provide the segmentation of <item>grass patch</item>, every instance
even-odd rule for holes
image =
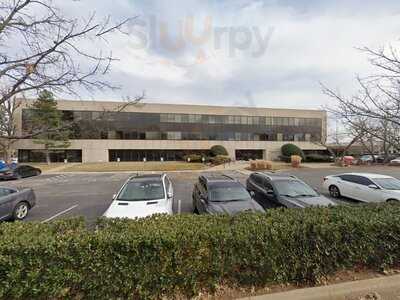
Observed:
[[[50,165],[46,163],[30,163],[28,164],[34,167],[38,168],[44,172],[50,171],[54,169],[58,168],[66,165],[63,163],[51,163]],[[23,162],[22,165],[24,164]]]
[[[147,163],[139,162],[111,162],[107,163],[87,163],[70,165],[70,166],[67,165],[63,172],[107,172],[130,171],[169,171],[192,170],[201,170],[206,168],[205,164],[199,163],[173,162],[145,162]]]

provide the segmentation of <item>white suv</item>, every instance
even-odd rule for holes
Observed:
[[[376,174],[360,173],[347,173],[336,175],[328,176],[324,178],[323,188],[330,193],[331,197],[338,198],[342,196],[365,202],[381,202],[400,201],[400,180],[389,176]]]
[[[137,175],[129,178],[122,187],[118,193],[114,195],[113,200],[110,206],[104,214],[105,217],[110,218],[140,218],[156,214],[173,214],[173,198],[174,196],[172,184],[170,180],[166,174],[150,174],[148,175]]]

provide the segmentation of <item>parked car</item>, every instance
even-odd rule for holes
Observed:
[[[33,167],[28,165],[19,165],[14,168],[10,167],[6,167],[0,170],[0,180],[7,180],[24,178],[28,177],[37,176],[41,174],[41,170],[38,168]]]
[[[36,202],[36,197],[34,191],[31,189],[19,189],[4,187],[0,187],[0,220],[22,220],[28,216],[29,210],[35,206]]]
[[[362,173],[345,173],[347,174],[342,174],[324,177],[323,188],[328,191],[332,197],[338,198],[342,196],[365,202],[375,202],[400,201],[400,180],[386,175]]]
[[[259,212],[264,212],[264,209],[254,200],[253,200],[251,195],[240,182],[226,175],[201,175],[198,179],[197,183],[195,184],[192,196],[194,213],[199,214],[209,214],[213,215],[220,214],[225,214],[234,215],[244,211]]]
[[[359,158],[359,162],[362,164],[377,162],[378,163],[383,163],[384,161],[384,157],[379,155],[374,155],[366,154],[368,155],[363,155]]]
[[[391,160],[390,163],[392,165],[400,165],[400,157],[398,157],[396,158]]]
[[[144,217],[156,214],[172,214],[173,200],[174,195],[173,188],[171,181],[166,174],[150,174],[148,175],[136,175],[129,178],[124,184],[116,195],[114,195],[113,200],[110,206],[104,214],[105,217],[110,218],[131,218],[131,219]]]
[[[336,205],[336,203],[315,191],[315,190],[295,176],[257,172],[250,175],[246,183],[248,190],[254,192],[256,198],[263,207],[268,207],[271,202],[290,208],[302,208],[312,206],[323,206]]]

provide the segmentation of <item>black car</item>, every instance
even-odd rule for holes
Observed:
[[[242,184],[236,180],[226,175],[203,175],[199,177],[197,184],[195,184],[192,196],[193,202],[194,213],[201,214],[225,214],[234,215],[238,213],[247,211],[256,212],[264,212],[263,208],[254,200]]]
[[[34,191],[31,189],[19,189],[4,187],[0,187],[0,221],[9,220],[22,220],[27,217],[29,210],[36,205],[36,199]]]
[[[7,180],[24,178],[28,177],[37,176],[41,174],[41,170],[37,168],[27,165],[22,165],[18,166],[14,167],[16,168],[7,167],[0,170],[0,180]]]
[[[295,176],[256,172],[256,173],[251,174],[246,183],[248,191],[253,192],[257,201],[265,208],[271,207],[271,203],[290,208],[302,208],[312,206],[323,206],[336,205],[336,203],[315,191],[315,190],[299,179]]]

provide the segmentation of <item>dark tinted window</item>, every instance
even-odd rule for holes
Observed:
[[[355,176],[357,177],[356,179],[356,183],[367,186],[375,184],[371,181],[371,180],[365,177],[361,176]]]
[[[250,196],[246,189],[239,183],[235,182],[222,182],[218,183],[215,183],[210,186],[209,191],[209,197],[210,201],[221,202],[230,201],[245,200],[249,200]]]
[[[373,182],[367,178],[362,176],[352,175],[343,175],[339,177],[345,181],[357,184],[368,186],[373,184]]]
[[[218,115],[172,114],[129,112],[63,111],[64,120],[72,122],[71,139],[140,139],[156,140],[160,139],[185,140],[278,140],[278,133],[282,139],[295,140],[295,135],[314,138],[320,137],[322,129],[322,120],[317,118],[292,118],[253,116]],[[22,124],[24,132],[32,132],[32,118],[35,112],[25,108],[22,112]]]
[[[144,180],[142,181],[132,181],[127,183],[122,190],[118,196],[117,200],[128,201],[145,201],[163,199],[164,197],[164,189],[163,184],[161,180]]]
[[[0,188],[0,197],[3,197],[15,192],[15,191],[10,189],[4,188]]]
[[[352,183],[356,183],[356,181],[353,175],[343,175],[339,176],[343,181],[352,182]]]
[[[309,186],[302,182],[298,180],[287,180],[281,179],[283,180],[278,180],[274,181],[275,186],[277,193],[291,197],[315,197],[319,195]]]

